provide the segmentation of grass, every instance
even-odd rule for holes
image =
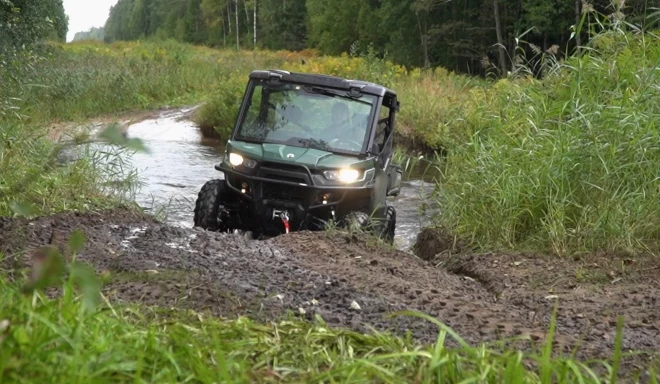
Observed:
[[[19,214],[41,215],[73,210],[84,211],[93,208],[111,207],[128,201],[135,185],[135,173],[123,166],[128,150],[109,147],[100,151],[88,145],[75,146],[71,145],[57,145],[44,137],[41,130],[30,128],[18,123],[5,123],[0,125],[0,216],[9,216]]]
[[[660,123],[659,84],[657,69],[660,62],[659,38],[653,35],[641,35],[623,31],[610,31],[597,37],[586,55],[555,65],[553,74],[540,81],[527,78],[500,80],[491,90],[474,93],[473,107],[466,110],[472,132],[468,140],[457,138],[452,142],[446,162],[441,194],[438,198],[443,209],[439,221],[454,232],[487,248],[530,248],[550,251],[558,255],[598,251],[660,254],[660,167],[660,135],[657,128]]]
[[[380,333],[365,335],[342,329],[330,329],[319,317],[315,323],[291,319],[265,324],[258,324],[246,318],[218,319],[199,313],[156,308],[114,306],[105,299],[97,310],[84,305],[84,297],[75,293],[73,281],[67,280],[62,283],[59,297],[50,299],[37,291],[24,294],[19,283],[0,278],[0,381],[5,382],[120,382],[344,382],[348,383],[369,382],[397,383],[401,382],[438,383],[474,382],[493,383],[615,383],[621,355],[621,331],[618,337],[612,365],[596,361],[586,364],[572,358],[552,355],[552,343],[531,352],[502,351],[495,345],[471,346],[438,320],[412,313],[399,314],[406,316],[421,316],[439,326],[438,340],[434,345],[421,346],[408,339]]]

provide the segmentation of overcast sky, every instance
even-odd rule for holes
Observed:
[[[77,32],[86,31],[94,27],[102,27],[105,23],[108,17],[110,7],[116,4],[118,0],[63,0],[64,7],[66,12],[69,17],[69,29],[67,41],[71,41]]]

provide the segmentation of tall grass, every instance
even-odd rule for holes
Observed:
[[[169,41],[148,42],[115,43],[111,45],[89,42],[63,45],[57,44],[47,44],[40,48],[41,58],[20,69],[18,76],[6,75],[0,90],[3,94],[10,95],[16,100],[15,104],[28,123],[40,123],[56,121],[69,121],[126,111],[202,102],[208,95],[222,88],[227,77],[238,68],[255,68],[280,65],[287,58],[287,54],[220,51]]]
[[[438,341],[432,346],[420,346],[406,339],[378,333],[363,335],[347,330],[329,328],[319,317],[315,323],[292,319],[268,324],[259,324],[244,318],[230,320],[214,318],[198,313],[139,307],[116,307],[104,300],[98,311],[89,306],[76,294],[74,282],[68,279],[61,286],[59,297],[50,299],[37,291],[26,295],[21,293],[21,285],[0,278],[0,382],[46,381],[51,382],[200,382],[204,383],[231,382],[336,382],[357,383],[371,382],[398,383],[402,382],[435,383],[479,382],[484,383],[586,383],[617,382],[617,371],[604,362],[583,363],[568,357],[552,356],[552,343],[536,352],[501,351],[495,347],[470,345],[448,327],[432,318],[412,313],[401,315],[420,316],[439,325]],[[459,347],[449,347],[450,341]]]
[[[550,250],[560,255],[576,251],[649,252],[660,253],[660,80],[658,76],[660,38],[652,34],[632,33],[619,28],[605,31],[594,38],[585,53],[557,65],[544,80],[508,79],[498,81],[492,89],[475,91],[465,117],[470,127],[469,140],[452,136],[440,201],[444,209],[439,222],[457,233],[487,247],[513,248],[526,246]]]
[[[136,174],[122,164],[128,154],[128,150],[109,146],[101,151],[87,145],[75,146],[58,145],[45,138],[42,131],[30,128],[18,123],[0,123],[0,216],[9,216],[20,213],[47,214],[72,210],[86,211],[90,209],[114,206],[118,203],[128,202],[134,191]]]

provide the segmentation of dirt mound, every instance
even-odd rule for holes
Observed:
[[[466,247],[465,243],[459,240],[443,229],[434,227],[426,227],[419,233],[413,247],[413,253],[425,260],[433,260],[438,254],[455,253],[463,251]]]
[[[351,235],[303,232],[278,237],[267,241],[250,241],[239,236],[172,227],[127,210],[86,214],[66,214],[32,220],[0,219],[0,251],[10,256],[1,264],[6,269],[19,269],[27,265],[31,249],[48,244],[64,246],[72,230],[83,229],[89,240],[79,259],[90,263],[100,271],[110,271],[114,276],[105,288],[107,295],[117,301],[136,301],[150,304],[207,311],[226,317],[245,315],[264,320],[280,318],[292,314],[312,320],[317,313],[330,324],[367,332],[372,328],[400,333],[409,331],[421,341],[433,341],[437,335],[436,326],[410,317],[389,318],[390,313],[402,310],[420,311],[436,317],[452,327],[468,341],[474,343],[518,335],[528,335],[533,343],[541,341],[547,331],[554,306],[558,303],[557,339],[565,352],[581,341],[580,356],[609,358],[614,345],[617,315],[625,316],[624,350],[660,351],[660,271],[657,260],[585,260],[577,262],[545,258],[541,255],[514,255],[500,254],[439,256],[431,263],[410,254],[366,243]]]

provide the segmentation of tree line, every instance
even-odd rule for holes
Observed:
[[[326,54],[373,52],[400,64],[417,67],[441,66],[464,73],[480,73],[489,63],[504,71],[510,68],[517,37],[523,36],[537,50],[561,55],[569,53],[589,35],[586,27],[576,34],[576,26],[581,25],[588,10],[607,15],[616,11],[609,0],[425,0],[120,0],[112,9],[106,25],[106,40],[132,40],[153,36],[212,46],[298,50],[306,48],[315,48]],[[660,0],[627,0],[623,9],[627,16],[643,24],[653,7],[660,6]]]
[[[76,33],[72,41],[99,40],[103,41],[105,38],[104,29],[103,27],[99,28],[94,27],[90,29],[91,30]]]

